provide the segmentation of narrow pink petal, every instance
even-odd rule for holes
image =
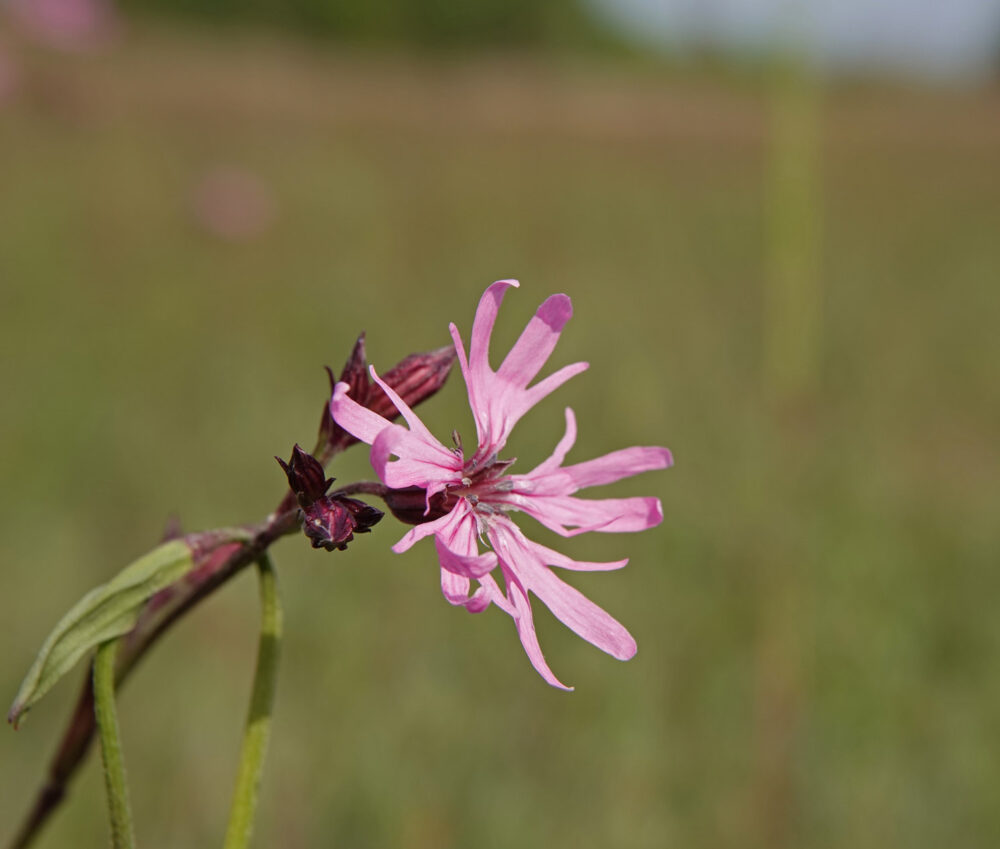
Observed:
[[[491,335],[502,298],[509,287],[519,287],[518,281],[509,279],[495,282],[488,287],[481,298],[477,309],[470,338],[469,353],[469,363],[471,375],[474,381],[482,377],[485,373],[490,371],[488,355]]]
[[[392,488],[397,489],[413,486],[430,487],[434,484],[439,491],[442,484],[457,483],[461,480],[461,460],[432,437],[427,439],[398,425],[392,425],[382,430],[373,443],[370,454],[370,463],[384,484]],[[390,460],[390,456],[397,456],[398,460]]]
[[[514,612],[514,608],[490,573],[478,579],[481,585],[479,590],[477,590],[476,595],[484,594],[484,602],[479,609],[473,609],[472,605],[466,605],[470,612],[480,612],[486,608],[491,602],[513,618]]]
[[[469,385],[471,376],[467,357],[463,342],[457,326],[453,323],[449,323],[449,331],[453,341],[462,374],[467,386]]]
[[[619,561],[603,562],[580,561],[574,560],[566,555],[533,542],[532,546],[544,564],[575,571],[610,571],[623,568],[629,562],[627,558]]]
[[[567,691],[574,689],[565,685],[556,677],[547,664],[538,642],[529,601],[523,590],[514,581],[508,581],[508,597],[514,610],[512,614],[518,634],[531,664],[546,682],[552,686]]]
[[[490,538],[505,568],[504,573],[513,572],[525,588],[535,593],[559,620],[584,639],[616,658],[624,660],[634,656],[636,649],[635,641],[624,627],[605,611],[577,590],[562,581],[544,565],[543,558],[549,551],[527,540],[513,523],[504,523],[491,527]]]
[[[588,368],[588,363],[576,363],[563,368],[526,390],[488,373],[477,390],[470,389],[470,400],[481,433],[479,449],[476,454],[481,457],[496,453],[502,449],[515,425],[537,403],[572,377]],[[481,402],[480,394],[487,400]]]
[[[479,551],[478,522],[468,502],[463,499],[458,502],[451,512],[452,521],[440,529],[439,534],[451,550],[466,556],[476,556]]]
[[[616,451],[595,459],[583,462],[560,469],[558,474],[567,476],[575,489],[611,483],[646,471],[669,468],[673,462],[671,453],[667,448],[637,446]]]
[[[442,567],[440,576],[442,593],[449,603],[458,606],[464,606],[469,600],[469,592],[471,584],[469,578],[455,573]]]
[[[517,478],[533,479],[559,468],[570,450],[575,443],[577,435],[577,429],[575,417],[573,410],[567,406],[565,413],[566,427],[564,435],[560,440],[551,456],[525,475]]]
[[[580,533],[591,531],[614,533],[641,531],[657,525],[663,520],[662,508],[659,499],[651,497],[638,497],[619,499],[582,499],[570,496],[521,496],[512,502],[547,527],[564,536],[574,536]]]
[[[469,558],[475,557],[478,552],[477,522],[466,501],[461,501],[443,523],[439,523],[435,531],[438,554],[442,564],[441,575],[442,592],[451,604],[465,607],[471,613],[481,613],[492,603],[496,603],[506,612],[510,613],[510,606],[489,574],[477,576],[480,586],[470,597],[470,581],[467,576],[454,574],[446,565],[441,555],[443,546],[450,555],[463,555]],[[495,556],[490,551],[486,556],[491,556],[495,567]]]
[[[456,512],[461,510],[462,505],[461,501],[449,514],[429,522],[423,523],[415,526],[402,537],[392,548],[393,552],[399,554],[409,550],[417,541],[436,534],[449,527],[449,525],[461,519],[462,515],[456,516]]]
[[[391,424],[388,420],[362,406],[348,396],[349,385],[339,381],[335,386],[330,403],[331,414],[336,422],[348,432],[363,442],[371,444],[382,430]]]
[[[479,402],[476,382],[473,381],[464,346],[456,325],[452,323],[449,327],[457,354],[460,367],[466,384],[469,401],[477,431],[477,445],[481,445],[487,437],[486,427],[488,420],[488,412],[485,405]]]
[[[589,364],[585,362],[579,362],[565,366],[537,383],[524,392],[519,404],[520,413],[517,418],[536,405],[549,394],[573,377],[589,368]]]
[[[637,648],[634,638],[617,620],[577,590],[559,579],[547,568],[540,566],[533,570],[529,578],[531,589],[560,621],[584,639],[619,660],[627,660],[635,655]]]
[[[503,433],[496,417],[496,406],[500,401],[503,385],[498,383],[496,377],[489,364],[489,349],[491,334],[502,299],[508,288],[520,286],[517,280],[501,280],[490,285],[484,293],[478,305],[469,344],[468,359],[463,371],[467,387],[470,405],[477,428],[478,458],[482,459],[501,448],[509,432]],[[452,325],[452,334],[462,364],[461,337]]]
[[[468,578],[456,575],[442,568],[441,573],[442,592],[447,601],[452,605],[464,607],[470,613],[480,613],[486,610],[495,599],[487,587],[481,586],[469,596],[469,591],[471,584]]]
[[[557,343],[563,328],[572,315],[572,307],[570,298],[563,294],[557,294],[549,297],[538,309],[497,371],[497,376],[524,389],[532,381],[547,361]]]
[[[397,393],[377,375],[374,366],[369,366],[370,373],[375,382],[379,385],[402,415],[412,432],[421,436],[426,440],[438,442],[421,420]]]
[[[497,555],[493,552],[489,552],[479,555],[466,555],[453,550],[444,542],[440,534],[435,539],[436,548],[442,568],[457,575],[472,579],[478,579],[491,571],[497,565]]]

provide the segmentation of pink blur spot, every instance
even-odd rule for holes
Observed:
[[[275,206],[271,192],[264,182],[252,174],[232,167],[222,167],[208,173],[195,188],[193,203],[195,218],[201,227],[215,236],[232,241],[245,241],[259,236],[271,226],[275,217]]]
[[[112,39],[118,28],[118,17],[110,0],[8,0],[7,5],[12,17],[27,36],[49,47],[70,51],[87,51],[102,47]]]

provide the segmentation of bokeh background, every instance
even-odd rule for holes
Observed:
[[[479,293],[494,278],[519,276],[496,331],[501,352],[548,293],[569,292],[576,307],[552,366],[587,358],[593,366],[524,420],[511,446],[522,468],[546,455],[561,432],[563,404],[579,413],[578,460],[632,444],[668,444],[677,467],[609,490],[662,497],[666,521],[650,533],[548,542],[585,559],[632,558],[624,572],[570,578],[632,629],[641,650],[623,665],[576,638],[536,604],[541,645],[573,695],[552,691],[533,673],[504,614],[471,617],[443,602],[430,544],[397,558],[387,549],[404,530],[390,518],[343,554],[315,552],[299,537],[275,548],[286,608],[286,643],[255,845],[289,847],[919,847],[1000,845],[1000,569],[998,461],[1000,334],[1000,8],[993,2],[839,4],[652,0],[418,2],[5,0],[0,31],[0,541],[0,690],[11,698],[51,624],[85,592],[152,545],[172,512],[190,530],[263,518],[283,493],[284,479],[272,456],[312,442],[327,383],[321,365],[340,366],[361,329],[377,367],[446,342],[449,320],[468,330]],[[144,662],[123,692],[120,711],[140,845],[214,847],[224,828],[255,651],[256,585],[246,573],[197,610]],[[37,707],[20,732],[0,732],[0,840],[8,839],[33,796],[84,673],[82,667]],[[92,757],[38,847],[99,846],[107,839],[99,765]],[[423,409],[435,432],[471,431],[460,379]],[[372,476],[358,447],[330,469],[342,482]]]

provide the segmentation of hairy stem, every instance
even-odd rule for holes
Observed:
[[[94,711],[101,742],[102,758],[113,849],[134,849],[135,841],[127,790],[123,755],[115,704],[115,660],[121,640],[115,639],[101,644],[97,649],[93,664]]]
[[[230,816],[223,849],[245,849],[249,845],[258,798],[258,791],[270,732],[271,716],[276,685],[282,626],[282,616],[275,572],[269,557],[265,552],[257,561],[260,584],[261,612],[261,630],[256,668]]]

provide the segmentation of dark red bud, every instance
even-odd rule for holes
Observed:
[[[275,458],[285,472],[291,489],[296,495],[300,506],[305,508],[324,496],[334,481],[334,478],[327,479],[322,465],[313,456],[303,451],[297,443],[294,447],[290,462],[286,463],[280,458]]]
[[[363,331],[356,341],[351,353],[341,373],[339,380],[349,384],[352,388],[351,397],[367,397],[370,381],[368,374],[365,347],[365,335]],[[330,414],[329,395],[323,407],[317,445],[314,453],[324,453],[329,456],[342,450],[357,440],[337,425]],[[330,368],[325,366],[328,375],[331,395],[338,380]]]
[[[367,533],[383,516],[382,512],[356,499],[336,495],[323,497],[302,510],[302,529],[311,541],[314,548],[324,548],[329,551],[346,549],[347,543],[353,540],[354,533]]]
[[[329,551],[345,549],[355,533],[367,533],[383,516],[382,512],[361,501],[334,493],[330,495],[326,494],[334,479],[325,477],[324,468],[318,460],[295,445],[290,463],[276,458],[286,474],[291,489],[295,494],[300,507],[300,515],[303,531],[311,541],[314,548],[324,548]]]
[[[412,408],[435,394],[444,385],[456,356],[455,347],[450,345],[432,351],[409,355],[380,377]],[[386,418],[394,419],[400,414],[380,387],[372,385],[369,390],[365,405],[371,410]]]
[[[446,515],[455,505],[457,499],[442,492],[437,493],[430,498],[430,511],[427,510],[426,490],[418,487],[410,487],[403,489],[389,489],[384,493],[383,498],[388,508],[397,519],[405,523],[415,525],[425,523]]]
[[[370,384],[366,354],[365,334],[363,331],[357,339],[350,355],[341,372],[340,381],[346,383],[352,387],[352,394],[366,392]],[[333,382],[331,382],[331,395],[333,387]]]
[[[431,351],[409,355],[380,377],[410,406],[414,407],[433,395],[444,385],[456,356],[453,345]],[[350,386],[349,396],[360,404],[390,420],[397,418],[399,413],[382,389],[371,381],[368,372],[365,350],[365,335],[361,334],[355,344],[351,354],[338,380]],[[334,422],[327,402],[322,415],[318,443],[314,453],[328,458],[358,441]],[[336,382],[332,370],[326,368],[330,379],[331,393]]]

